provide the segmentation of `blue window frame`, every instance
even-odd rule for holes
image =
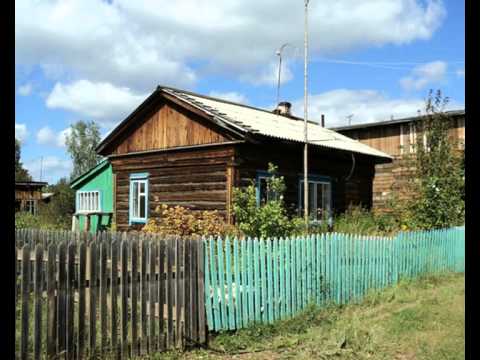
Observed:
[[[148,179],[149,173],[135,173],[130,175],[130,181],[129,204],[129,224],[140,223],[146,223],[148,218],[148,197]]]
[[[269,200],[274,199],[275,195],[273,192],[269,192],[267,186],[267,179],[271,178],[273,175],[270,173],[266,171],[262,171],[258,170],[256,176],[256,198],[257,206],[261,206],[259,205],[264,204]]]
[[[330,177],[317,175],[310,175],[308,178],[309,201],[308,205],[310,218],[314,221],[320,221],[324,218],[327,218],[330,223],[332,219],[332,182]],[[299,195],[298,193],[300,215],[302,215],[304,210],[304,180],[303,175],[299,175]]]

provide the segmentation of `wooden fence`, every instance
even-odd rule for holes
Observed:
[[[360,300],[370,289],[380,289],[396,283],[402,278],[447,271],[464,272],[464,227],[438,231],[403,233],[394,238],[378,237],[366,237],[334,234],[282,239],[248,239],[244,240],[214,239],[204,240],[205,254],[205,299],[208,328],[214,331],[243,328],[254,322],[271,323],[276,320],[291,317],[313,302],[321,306],[330,303],[343,304]]]
[[[107,354],[115,358],[125,358],[206,342],[206,325],[204,299],[203,249],[201,239],[159,238],[155,236],[112,233],[99,233],[96,237],[86,233],[31,231],[17,231],[16,246],[17,265],[15,298],[16,304],[16,358],[54,358],[60,355],[67,359],[93,358]]]
[[[125,233],[86,233],[28,230],[17,230],[16,237],[16,350],[17,358],[53,358],[61,355],[68,359],[110,355],[114,358],[127,358],[206,342],[208,331],[231,330],[245,327],[254,322],[268,323],[295,315],[312,302],[322,306],[332,302],[340,304],[358,301],[371,289],[380,289],[396,283],[402,278],[446,271],[464,272],[465,227],[451,229],[426,232],[402,233],[394,238],[357,236],[334,234],[282,239],[196,239],[162,238],[152,235]]]

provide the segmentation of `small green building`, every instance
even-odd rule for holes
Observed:
[[[94,167],[71,182],[71,188],[76,190],[76,200],[75,213],[72,222],[72,230],[78,230],[83,231],[88,230],[93,233],[103,230],[111,225],[113,213],[113,180],[112,167],[108,160],[104,159]]]

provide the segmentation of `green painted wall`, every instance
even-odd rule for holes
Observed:
[[[78,184],[77,183],[74,187],[76,191],[100,191],[101,212],[113,212],[113,182],[112,167],[110,163],[97,171],[95,171],[89,176],[88,176]],[[103,216],[99,225],[99,219],[96,215],[90,217],[91,221],[90,228],[91,232],[94,233],[99,230],[101,230],[110,225],[111,217]],[[79,223],[80,231],[84,229],[86,217],[81,215],[79,217]]]

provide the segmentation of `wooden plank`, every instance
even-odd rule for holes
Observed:
[[[167,265],[167,271],[166,286],[167,294],[166,298],[167,302],[167,346],[168,348],[172,347],[173,343],[173,302],[174,298],[173,287],[173,277],[172,270],[174,258],[174,251],[175,239],[169,238],[166,245]]]
[[[192,279],[190,283],[191,289],[190,295],[191,297],[190,301],[191,319],[191,338],[195,344],[199,342],[198,316],[200,311],[204,312],[204,308],[199,308],[199,296],[203,297],[201,293],[199,293],[198,286],[197,276],[198,260],[198,254],[197,256],[199,241],[198,239],[194,239],[191,243],[190,272],[191,270]]]
[[[104,354],[108,351],[108,331],[107,320],[108,322],[107,313],[108,309],[107,308],[107,274],[108,270],[107,265],[107,261],[108,251],[107,242],[102,235],[102,240],[99,245],[99,253],[100,259],[99,263],[100,267],[100,323],[101,345],[101,353]]]
[[[83,359],[84,350],[85,344],[85,326],[86,304],[85,294],[86,282],[86,248],[87,246],[85,242],[81,242],[79,246],[79,261],[78,284],[78,324],[77,357],[78,360]]]
[[[272,252],[273,268],[273,296],[272,300],[273,314],[274,320],[278,320],[280,318],[279,315],[279,280],[278,253],[278,239],[275,237],[273,240],[273,248]]]
[[[166,292],[164,278],[165,274],[166,252],[165,239],[156,237],[159,245],[159,266],[158,287],[158,291],[159,297],[158,301],[159,311],[159,318],[158,322],[159,326],[159,333],[158,346],[159,350],[165,349],[166,345],[166,340],[164,318],[164,305],[166,302]]]
[[[141,332],[140,355],[147,353],[148,347],[148,336],[147,331],[148,327],[147,320],[147,307],[148,291],[149,289],[147,279],[147,263],[149,258],[148,253],[148,247],[147,240],[144,234],[140,234],[140,243],[141,253],[140,257],[141,267],[140,271],[141,281],[140,293],[141,311]]]
[[[66,271],[65,267],[66,263],[66,242],[61,242],[58,248],[59,257],[59,261],[58,265],[59,267],[57,301],[58,301],[57,306],[57,353],[60,353],[66,350],[66,341],[65,337],[66,331],[66,303],[65,299],[66,287]]]
[[[76,246],[75,242],[71,241],[68,245],[67,251],[68,255],[67,272],[66,306],[66,346],[67,352],[66,357],[69,359],[74,359],[74,346],[75,342],[74,323],[74,309],[75,287],[75,273],[76,251]],[[74,234],[70,234],[70,238],[73,238]]]
[[[199,281],[199,294],[201,294],[200,290],[202,286],[204,294],[206,295],[202,298],[205,300],[199,299],[199,307],[202,302],[205,309],[206,315],[203,319],[203,325],[199,315],[199,335],[203,344],[206,342],[207,329],[213,329],[213,318],[211,304],[210,292],[211,288],[210,279],[210,267],[208,253],[208,243],[206,239],[202,237],[202,243],[200,246],[199,257],[202,257],[202,260],[199,259],[198,264],[198,269],[197,274]]]
[[[120,239],[117,239],[115,234],[110,246],[111,265],[110,274],[111,281],[110,308],[111,314],[110,318],[111,340],[111,350],[115,358],[119,358],[120,354],[118,346],[118,279],[118,261],[120,244]]]
[[[43,245],[37,245],[35,252],[34,285],[34,359],[40,359],[40,356],[42,348],[42,279],[43,257]]]
[[[285,285],[286,289],[285,294],[285,301],[286,303],[285,314],[287,318],[291,316],[292,310],[292,299],[291,294],[292,294],[291,271],[291,238],[287,238],[283,241],[285,241]]]
[[[248,281],[248,323],[255,321],[255,313],[254,292],[254,262],[253,245],[253,241],[251,238],[247,238],[247,247]]]
[[[55,296],[56,282],[55,274],[56,276],[56,244],[49,244],[48,251],[47,276],[47,297],[48,301],[47,308],[47,337],[46,341],[47,349],[47,357],[49,358],[55,356],[56,352],[56,300]]]
[[[231,250],[231,245],[229,237],[226,237],[225,244],[225,255],[226,269],[225,274],[227,282],[228,301],[227,305],[228,325],[228,329],[233,330],[235,329],[234,308],[233,296],[232,279],[232,273]]]
[[[192,343],[192,323],[191,318],[196,315],[192,310],[192,299],[195,294],[193,294],[193,290],[191,284],[194,280],[192,275],[191,256],[192,238],[184,238],[184,250],[183,254],[184,258],[183,262],[184,264],[184,284],[183,282],[185,298],[184,299],[184,309],[185,313],[184,318],[185,339],[188,343]]]
[[[157,300],[158,291],[156,277],[157,253],[157,246],[151,238],[148,245],[149,265],[149,332],[148,353],[151,353],[157,350],[158,341],[156,334],[155,307],[155,304]]]
[[[241,325],[242,328],[246,327],[248,323],[248,292],[249,294],[248,285],[248,270],[247,247],[247,240],[243,238],[240,242],[241,262],[241,275],[242,297],[242,302]]]
[[[285,239],[280,238],[279,243],[279,261],[280,267],[279,265],[280,273],[279,277],[280,295],[279,301],[280,311],[280,318],[283,319],[286,317],[286,313],[285,284]]]
[[[175,240],[175,313],[175,344],[177,348],[181,348],[183,340],[182,327],[183,289],[183,274],[184,268],[182,250],[183,252],[182,240],[180,237],[176,237]]]
[[[274,305],[273,280],[273,269],[272,271],[273,264],[272,247],[272,243],[271,239],[267,239],[266,244],[266,258],[267,264],[266,262],[267,270],[266,268],[268,278],[267,285],[267,299],[268,297],[267,305],[267,309],[263,309],[267,314],[267,321],[272,324],[274,320],[273,309]]]
[[[256,322],[261,322],[261,296],[260,269],[259,245],[258,238],[254,238],[253,247],[253,251],[254,273],[254,291],[255,311],[254,318]],[[221,284],[221,285],[223,289],[223,284]]]
[[[90,243],[89,250],[90,257],[89,272],[89,353],[91,357],[95,357],[97,352],[96,343],[96,335],[97,313],[97,280],[98,276],[97,272],[98,264],[97,247],[97,242],[96,240]]]
[[[223,242],[221,238],[219,237],[216,242],[217,246],[218,271],[218,280],[219,278],[218,284],[220,292],[220,309],[221,325],[220,330],[228,330],[228,319],[226,302],[225,291],[225,270],[224,257]]]
[[[260,238],[259,243],[259,258],[260,268],[261,290],[261,322],[266,323],[268,322],[267,313],[268,315],[267,306],[267,275],[266,271],[265,250],[265,242],[263,238]],[[228,267],[230,265],[227,265],[227,269]]]
[[[132,238],[134,239],[130,239],[131,267],[131,340],[132,338],[131,347],[131,356],[134,357],[139,354],[138,341],[138,242],[136,237]]]
[[[296,275],[297,271],[296,260],[296,246],[297,238],[293,238],[289,240],[290,250],[290,259],[291,269],[290,278],[290,282],[292,286],[291,293],[291,311],[290,316],[297,312],[297,280]]]
[[[238,240],[236,236],[233,240],[233,259],[234,265],[233,263],[234,271],[233,275],[234,277],[233,282],[235,287],[234,291],[235,297],[235,301],[234,305],[235,311],[235,328],[237,329],[241,328],[241,324],[242,322],[241,318],[242,302],[241,293],[240,288],[241,290],[240,268],[239,247]],[[201,251],[201,248],[198,249]]]
[[[29,321],[30,283],[30,247],[28,244],[23,246],[22,251],[22,294],[21,317],[21,338],[20,357],[22,360],[28,358],[28,351],[29,329]]]
[[[126,233],[122,233],[121,252],[121,284],[120,288],[121,296],[121,358],[125,359],[129,357],[128,350],[128,246]]]
[[[204,271],[205,267],[204,257],[205,249],[204,243],[201,239],[197,239],[196,243],[197,251],[196,249],[197,257],[197,267],[196,276],[197,282],[198,314],[198,342],[201,344],[205,344],[207,340],[206,312],[205,309],[205,299],[204,294],[206,290],[205,281],[205,275]],[[239,289],[237,286],[237,299],[239,299]]]

